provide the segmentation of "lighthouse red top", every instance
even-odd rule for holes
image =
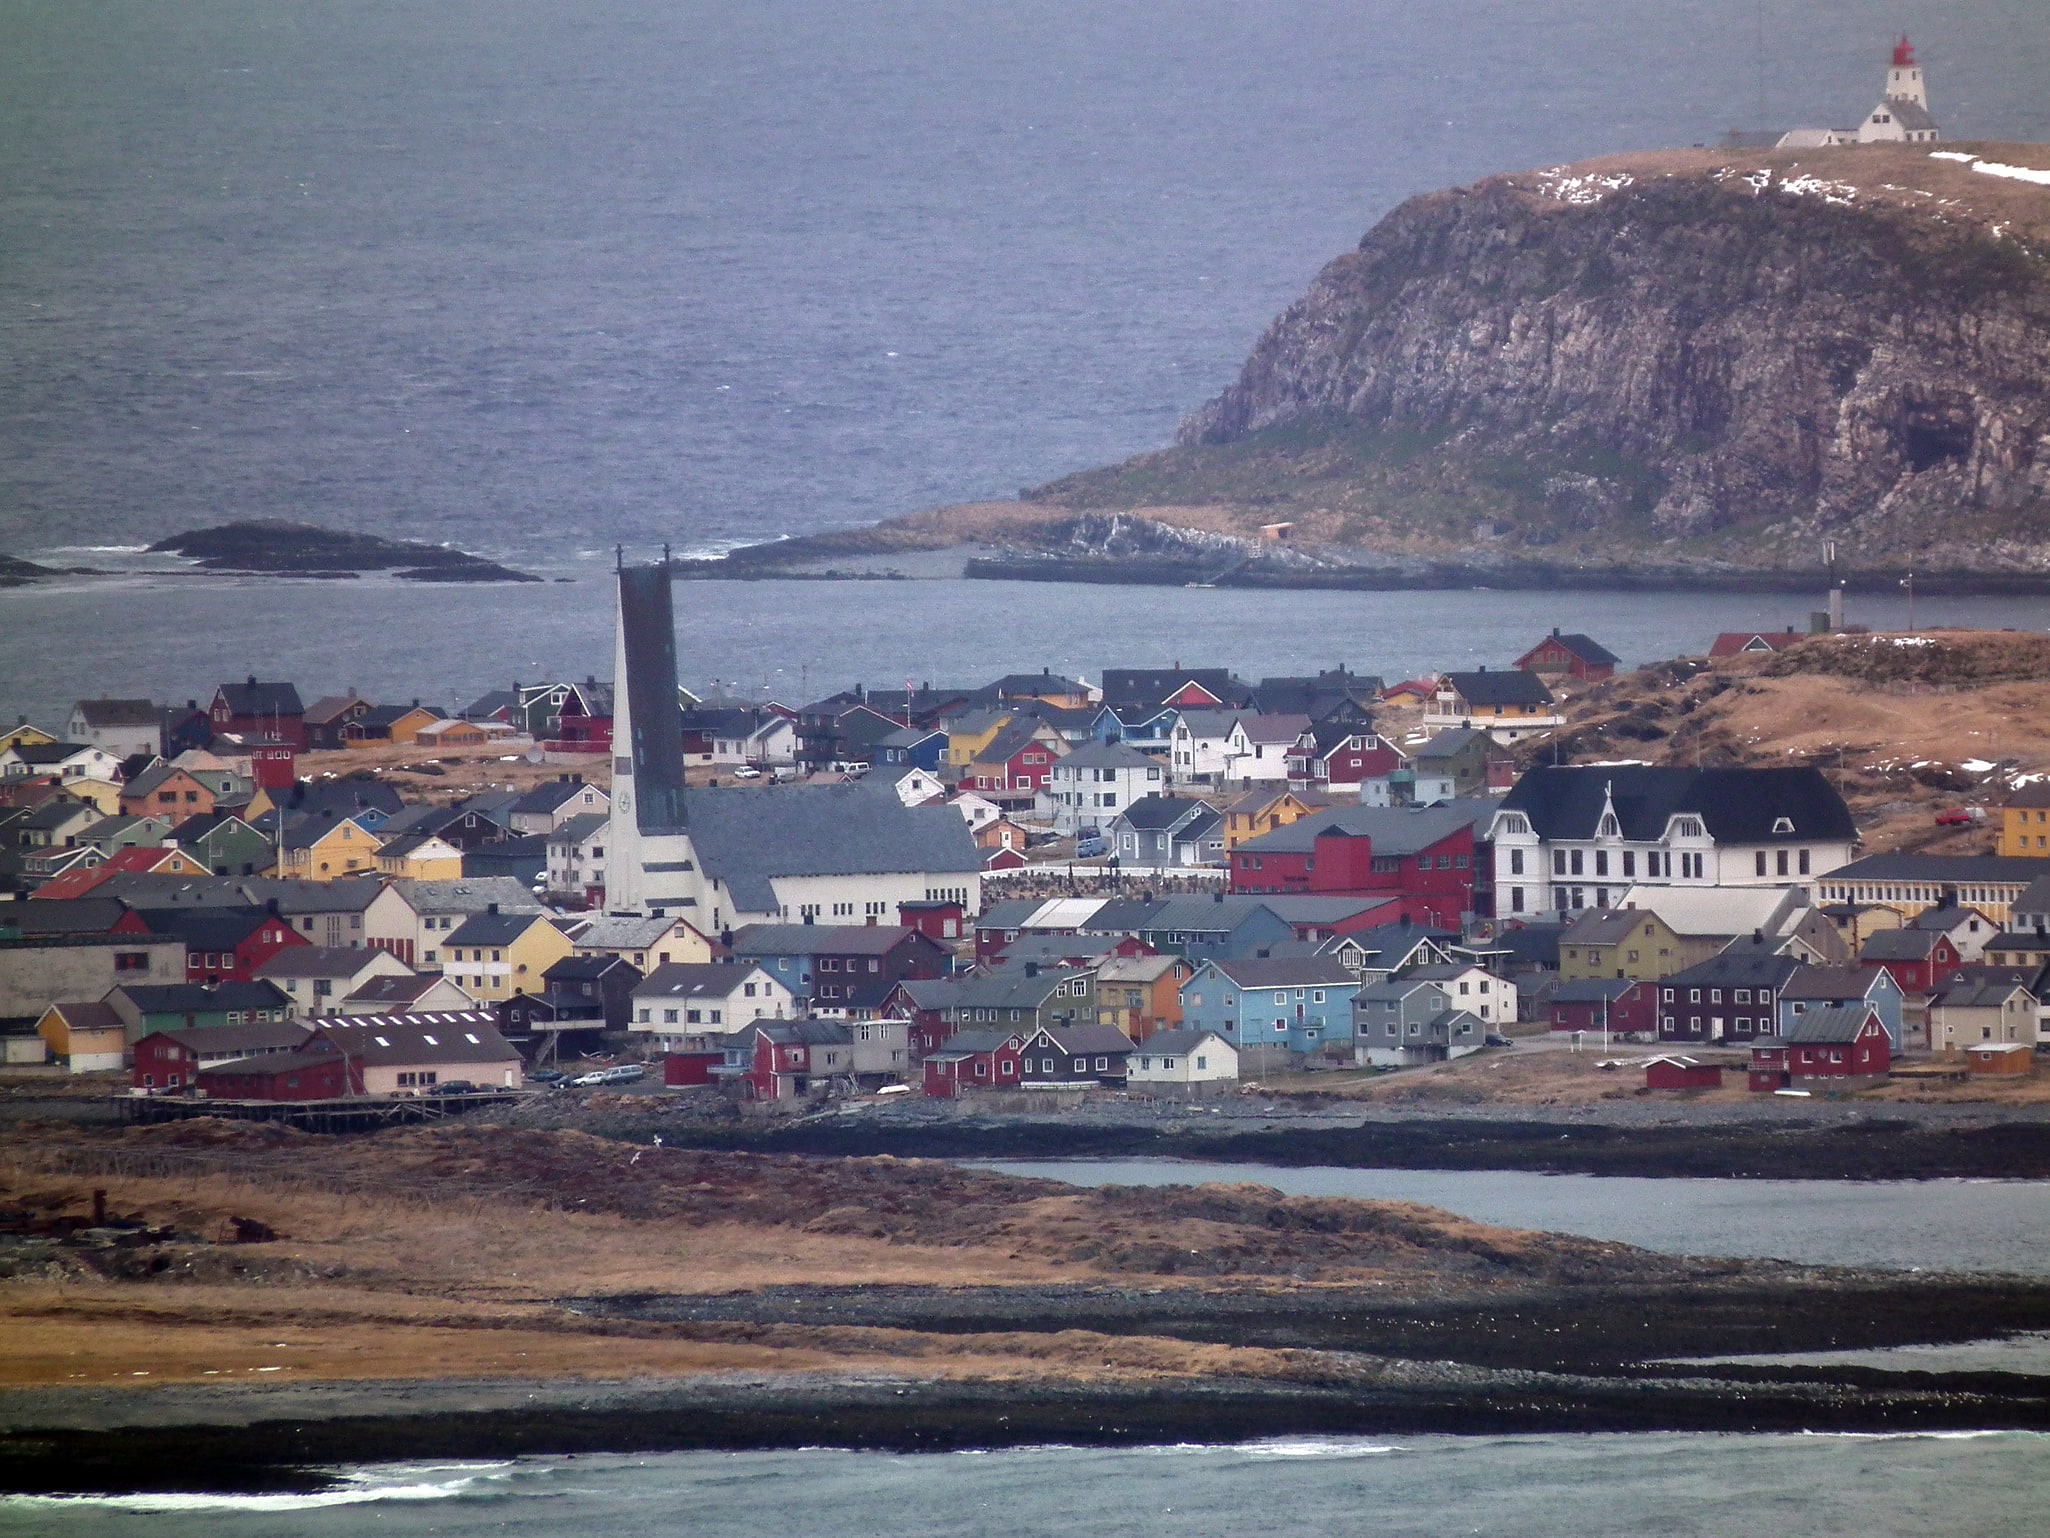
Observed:
[[[1895,68],[1911,67],[1915,64],[1913,47],[1905,33],[1900,38],[1893,51],[1892,63]]]

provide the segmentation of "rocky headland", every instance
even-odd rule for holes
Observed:
[[[1814,586],[1828,540],[1854,585],[1912,570],[1929,583],[2038,591],[2050,577],[2050,147],[1980,144],[1645,153],[1503,176],[1409,200],[1329,266],[1258,342],[1235,383],[1185,421],[1173,447],[1033,489],[1016,504],[981,504],[737,555],[739,568],[790,565],[828,554],[980,545],[975,574],[1296,586],[1432,586],[1462,583]]]

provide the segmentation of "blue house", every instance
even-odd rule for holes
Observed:
[[[1180,717],[1180,709],[1170,705],[1103,707],[1095,719],[1092,736],[1100,743],[1118,742],[1141,751],[1165,755],[1169,751],[1173,730]]]
[[[875,746],[875,762],[878,767],[914,767],[936,774],[946,751],[948,738],[946,732],[916,727],[905,727],[882,738]]]
[[[1260,899],[1220,894],[1210,897],[1171,898],[1162,901],[1139,921],[1138,936],[1156,951],[1181,955],[1193,963],[1212,958],[1249,958],[1270,947],[1297,939],[1293,926]]]
[[[1181,991],[1184,1029],[1213,1031],[1244,1053],[1264,1048],[1301,1056],[1332,1050],[1350,1059],[1353,1045],[1353,1003],[1361,983],[1335,960],[1316,955],[1243,959],[1213,958],[1199,965]]]
[[[1821,1008],[1869,1006],[1879,1017],[1888,1034],[1892,1051],[1902,1051],[1903,1037],[1904,992],[1886,968],[1804,966],[1795,971],[1780,988],[1777,1003],[1777,1034],[1786,1037],[1795,1021],[1805,1014]]]

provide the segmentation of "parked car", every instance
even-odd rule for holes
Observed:
[[[759,778],[761,771],[751,766],[742,765],[732,771],[734,778],[740,780],[748,780]]]
[[[1491,1047],[1511,1047],[1515,1044],[1513,1039],[1498,1033],[1487,1033],[1484,1038],[1485,1045]]]
[[[1987,813],[1983,807],[1960,807],[1941,810],[1935,816],[1936,824],[1942,826],[1963,826],[1985,822]]]
[[[584,1073],[569,1080],[571,1087],[594,1087],[611,1084],[637,1081],[645,1076],[646,1069],[640,1064],[625,1064]]]
[[[529,1082],[549,1084],[563,1080],[566,1076],[561,1069],[543,1066],[526,1071],[525,1077]]]
[[[431,1096],[459,1096],[484,1093],[483,1089],[470,1081],[462,1080],[449,1080],[440,1082],[428,1089],[426,1093]]]
[[[1107,853],[1108,845],[1103,833],[1097,828],[1084,828],[1077,833],[1074,854],[1079,859],[1100,857]]]

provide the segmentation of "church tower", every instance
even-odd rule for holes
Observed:
[[[690,898],[693,862],[688,828],[671,575],[667,564],[619,568],[615,644],[612,795],[606,864],[608,911],[619,913],[677,913],[696,905]]]

